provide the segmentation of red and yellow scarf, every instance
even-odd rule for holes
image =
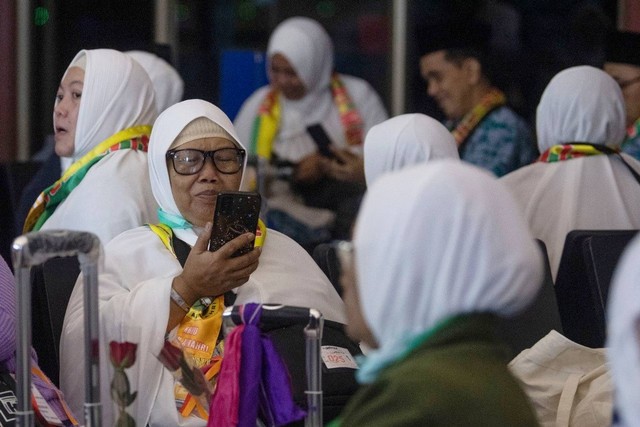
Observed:
[[[151,126],[143,125],[129,128],[115,134],[99,144],[88,153],[69,167],[62,177],[40,194],[31,208],[25,221],[23,232],[35,231],[39,230],[49,217],[54,213],[56,209],[81,182],[91,167],[108,154],[118,150],[127,149],[147,151]]]
[[[251,139],[251,152],[255,153],[262,158],[270,159],[275,138],[278,131],[281,115],[281,108],[279,100],[279,93],[272,89],[265,97],[258,110],[258,114],[254,122]],[[349,145],[362,145],[364,135],[362,118],[338,74],[333,73],[330,84],[333,99],[338,109],[346,140]]]
[[[506,104],[506,97],[504,93],[497,88],[493,88],[487,93],[473,109],[467,113],[451,132],[459,148],[464,143],[476,127],[486,116],[488,114],[496,108]]]
[[[608,154],[592,144],[580,143],[572,143],[570,144],[566,144],[554,145],[544,152],[537,160],[537,162],[545,162],[550,163],[588,156]]]

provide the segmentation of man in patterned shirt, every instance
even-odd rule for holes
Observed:
[[[620,87],[625,101],[627,133],[625,141],[621,147],[622,151],[640,160],[640,34],[631,32],[614,32],[609,35],[606,48],[606,61],[603,69],[616,80]]]
[[[460,23],[447,23],[420,28],[418,34],[421,47],[420,71],[428,86],[427,91],[428,95],[434,98],[447,118],[446,125],[452,132],[456,140],[461,159],[489,170],[499,177],[530,163],[537,157],[537,150],[529,128],[525,121],[506,105],[505,94],[492,84],[485,65],[485,45],[489,38],[488,30],[479,26],[471,26]]]

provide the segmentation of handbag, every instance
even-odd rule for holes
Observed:
[[[553,330],[532,347],[523,351],[508,364],[509,368],[520,384],[527,395],[535,411],[541,426],[575,427],[596,427],[611,425],[613,408],[613,386],[606,360],[605,349],[594,349],[583,346],[572,341]]]

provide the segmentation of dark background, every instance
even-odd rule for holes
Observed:
[[[34,2],[33,62],[32,143],[29,151],[35,154],[50,131],[54,96],[60,79],[69,62],[80,49],[103,48],[152,50],[172,60],[185,82],[184,98],[202,98],[219,104],[224,82],[220,78],[221,58],[224,52],[245,49],[263,51],[273,28],[287,17],[301,15],[316,19],[325,26],[335,43],[337,71],[362,77],[371,83],[389,108],[390,80],[391,2],[382,0],[352,1],[238,0],[219,2],[191,0],[177,0],[179,50],[175,52],[154,45],[154,2],[150,0],[63,0],[41,0]],[[415,39],[416,27],[422,23],[452,18],[468,17],[482,21],[492,26],[491,60],[495,83],[507,92],[511,105],[532,124],[536,106],[543,89],[552,76],[566,67],[581,64],[601,66],[603,59],[602,35],[607,26],[612,26],[616,18],[616,0],[575,0],[409,0],[406,112],[423,112],[441,119],[441,113],[426,95],[426,87],[419,74],[418,64],[419,54]]]

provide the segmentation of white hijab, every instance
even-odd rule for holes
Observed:
[[[269,40],[267,51],[268,56],[267,65],[269,71],[271,57],[278,53],[286,57],[304,83],[308,94],[326,89],[329,85],[334,66],[334,51],[332,42],[328,34],[318,22],[306,17],[294,17],[285,20],[276,27]]]
[[[378,177],[387,172],[400,169],[415,164],[437,159],[450,158],[459,159],[456,142],[451,133],[446,127],[436,120],[424,114],[404,114],[389,119],[371,128],[365,137],[364,150],[365,174],[367,185],[371,185]]]
[[[544,91],[537,108],[536,125],[539,151],[542,153],[554,145],[575,142],[585,142],[601,144],[617,149],[625,138],[625,109],[621,90],[615,80],[602,70],[589,66],[577,66],[562,71],[554,76]]]
[[[614,400],[621,419],[621,425],[626,426],[638,425],[640,421],[640,237],[636,237],[629,245],[625,251],[615,272],[610,296],[607,309],[608,318],[607,323],[607,341],[608,353],[615,390]]]
[[[378,370],[401,356],[412,339],[429,330],[445,319],[463,313],[492,312],[502,315],[514,315],[530,303],[539,290],[543,272],[541,255],[514,201],[500,182],[488,173],[476,167],[452,160],[437,160],[385,175],[378,179],[367,192],[357,222],[354,242],[359,295],[364,316],[380,347],[370,354],[358,375],[365,382]]]
[[[81,50],[71,62],[69,68],[86,57],[84,83],[76,127],[74,155],[72,161],[76,161],[112,135],[127,128],[139,125],[151,125],[156,117],[155,96],[153,86],[147,74],[139,64],[122,52],[109,49]]]
[[[343,129],[340,123],[338,114],[332,114],[335,106],[329,86],[334,65],[333,58],[333,45],[328,35],[321,25],[312,19],[301,17],[294,17],[284,21],[276,27],[269,40],[267,52],[267,71],[270,67],[270,59],[274,54],[279,53],[285,56],[305,85],[306,92],[303,98],[294,100],[280,96],[281,114],[281,122],[279,128],[279,140],[288,142],[282,145],[276,141],[275,152],[284,159],[295,162],[316,150],[315,144],[306,132],[306,127],[311,124],[322,123],[333,141],[339,143],[344,140]]]
[[[142,66],[149,76],[152,82],[155,91],[157,112],[160,113],[172,105],[181,101],[183,95],[184,83],[176,69],[163,59],[156,55],[150,52],[133,50],[125,52]]]
[[[173,198],[166,160],[166,153],[175,139],[186,126],[194,120],[200,117],[206,117],[220,126],[235,139],[234,143],[239,147],[244,149],[238,138],[232,123],[223,111],[214,105],[203,100],[193,99],[175,104],[160,114],[154,125],[150,138],[149,149],[149,173],[153,194],[161,209],[172,216],[183,218]],[[245,163],[243,169],[243,176],[247,160],[245,155]]]

